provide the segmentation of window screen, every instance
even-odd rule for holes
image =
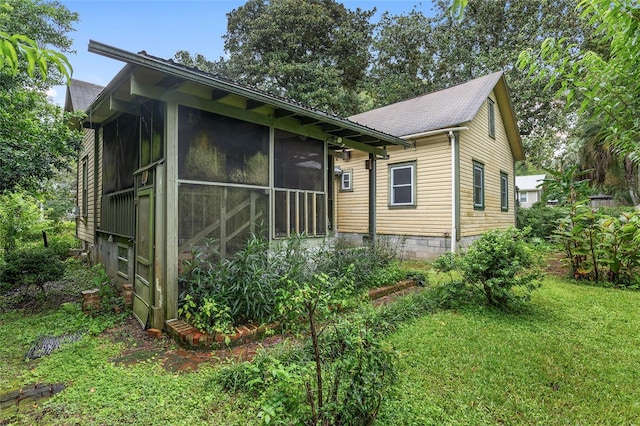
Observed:
[[[267,186],[269,181],[269,131],[268,127],[242,121],[187,107],[179,106],[179,179]]]
[[[139,127],[139,117],[128,114],[122,114],[115,120],[105,125],[103,129],[104,150],[103,151],[103,190],[104,194],[114,192],[133,187],[134,185],[134,178],[133,173],[138,167]]]

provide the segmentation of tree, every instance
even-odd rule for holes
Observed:
[[[432,40],[432,34],[430,22],[422,13],[414,10],[405,15],[392,15],[387,12],[383,14],[376,27],[373,44],[373,56],[372,67],[367,86],[368,92],[373,98],[373,106],[386,105],[424,93],[430,88],[430,78],[434,63]]]
[[[533,83],[527,73],[515,67],[522,50],[535,46],[546,37],[555,35],[564,36],[578,44],[588,44],[591,40],[587,25],[580,22],[572,0],[562,0],[554,2],[541,2],[537,0],[512,1],[508,0],[466,2],[460,1],[439,0],[434,3],[436,16],[429,20],[416,11],[401,16],[385,16],[380,21],[374,44],[373,90],[378,90],[372,96],[383,104],[405,98],[407,94],[415,95],[448,87],[499,70],[505,70],[528,159],[535,169],[548,166],[558,143],[558,135],[570,125],[572,117],[564,109],[564,104],[553,97],[556,89],[541,82]],[[464,10],[464,19],[452,13],[452,5],[454,11]],[[394,81],[400,75],[401,84]]]
[[[0,192],[18,189],[39,189],[45,180],[52,177],[57,170],[67,169],[72,163],[80,143],[80,138],[78,133],[69,129],[58,107],[50,103],[43,92],[3,84],[1,77],[0,80]]]
[[[69,77],[71,70],[64,55],[47,47],[68,51],[72,41],[65,34],[78,17],[59,3],[36,0],[12,0],[1,4],[0,22],[3,28],[19,35],[7,36],[0,34],[0,65],[0,157],[0,192],[24,189],[37,189],[58,170],[69,169],[76,154],[80,139],[78,133],[70,130],[60,108],[50,103],[45,93],[46,89],[64,77]]]
[[[636,164],[640,163],[640,122],[636,116],[640,108],[640,66],[640,51],[638,47],[640,40],[640,9],[634,0],[581,0],[575,9],[582,23],[593,27],[596,43],[590,46],[578,43],[562,35],[547,38],[540,44],[523,52],[519,60],[520,68],[533,76],[538,83],[543,82],[547,88],[557,88],[556,93],[570,107],[601,123],[603,141],[627,156],[629,160]]]
[[[357,111],[359,88],[369,66],[372,25],[369,21],[375,11],[350,10],[333,0],[249,0],[246,4],[228,13],[227,32],[224,37],[226,50],[230,59],[209,64],[208,70],[261,89],[299,101],[313,107],[343,115],[348,115]],[[198,65],[207,64],[196,57],[194,63]],[[178,58],[187,59],[191,56],[182,54]]]
[[[78,20],[78,14],[71,12],[57,1],[49,2],[37,0],[5,0],[0,5],[0,67],[0,71],[16,77],[24,71],[30,77],[35,77],[36,71],[45,79],[49,78],[52,83],[60,83],[64,77],[68,81],[72,72],[71,66],[64,54],[47,47],[53,47],[67,53],[73,41],[65,35],[72,29],[72,24]]]

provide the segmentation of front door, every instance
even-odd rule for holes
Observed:
[[[135,272],[133,311],[134,315],[143,327],[146,328],[149,319],[150,307],[152,304],[152,293],[151,284],[153,281],[153,267],[152,267],[154,244],[154,204],[153,189],[146,189],[138,192],[136,221]]]

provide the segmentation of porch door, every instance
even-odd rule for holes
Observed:
[[[153,282],[154,234],[154,204],[153,189],[146,189],[138,192],[137,206],[135,258],[135,275],[133,309],[134,315],[143,327],[146,328],[149,319],[150,307],[152,304],[152,294],[151,283]]]

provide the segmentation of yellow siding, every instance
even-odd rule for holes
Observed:
[[[504,228],[515,224],[514,195],[515,182],[514,163],[511,151],[497,102],[494,103],[495,113],[495,139],[488,136],[488,107],[485,101],[474,121],[468,124],[468,130],[460,133],[460,211],[461,237],[475,236],[494,228]],[[485,210],[475,210],[473,206],[473,160],[484,164],[485,200]],[[508,175],[508,190],[509,210],[505,212],[501,211],[500,204],[500,171]],[[493,93],[489,96],[495,101],[495,97]]]
[[[451,186],[451,151],[447,134],[440,134],[417,141],[416,148],[403,149],[394,147],[389,149],[390,160],[377,160],[377,195],[376,199],[377,217],[377,230],[380,234],[442,237],[444,233],[451,232],[452,191]],[[513,157],[498,105],[492,92],[491,97],[494,101],[495,139],[488,136],[488,105],[484,103],[473,122],[465,124],[469,129],[459,133],[460,226],[459,237],[468,237],[478,235],[490,229],[507,227],[515,224],[514,194],[515,186],[515,174]],[[368,233],[368,172],[365,168],[365,161],[369,155],[353,150],[351,160],[336,159],[336,166],[353,171],[353,192],[338,192],[336,197],[337,231],[344,233]],[[417,204],[415,208],[389,208],[389,165],[412,161],[416,162],[416,178]],[[484,164],[485,210],[475,210],[473,206],[473,161]],[[509,209],[503,212],[500,205],[500,173],[507,173]]]
[[[83,211],[77,222],[78,238],[89,243],[94,243],[94,232],[95,228],[94,219],[94,176],[95,171],[94,162],[95,158],[94,143],[94,130],[90,129],[85,129],[82,145],[80,150],[78,171],[77,180],[78,184],[77,191],[77,207],[82,208],[84,202],[83,197],[83,176],[82,163],[86,158],[87,164],[87,169],[88,173],[87,186],[87,208],[86,216]]]
[[[400,235],[433,236],[440,237],[451,229],[451,153],[447,136],[443,134],[417,141],[417,149],[389,148],[389,160],[378,160],[376,180],[377,190],[376,204],[377,214],[377,230],[379,234]],[[368,233],[368,172],[365,168],[367,154],[354,151],[350,160],[336,160],[336,165],[345,170],[353,169],[353,192],[339,192],[337,199],[337,228],[340,233]],[[389,165],[414,161],[416,165],[416,206],[411,208],[389,208]]]

